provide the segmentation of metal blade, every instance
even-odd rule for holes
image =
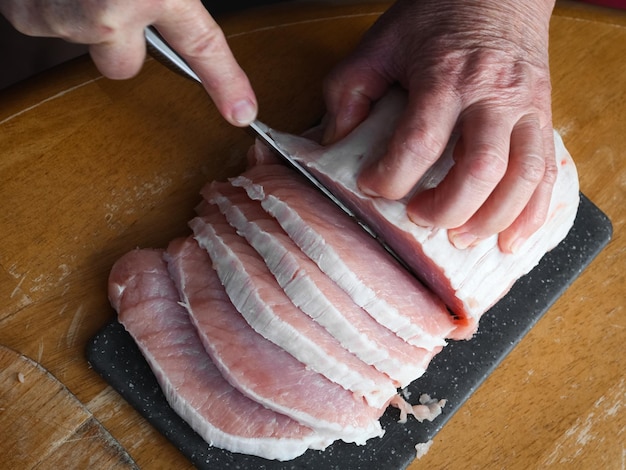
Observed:
[[[148,52],[156,59],[171,70],[185,77],[195,81],[201,84],[201,79],[191,68],[182,57],[167,44],[152,26],[147,26],[144,31]]]
[[[288,163],[294,169],[312,184],[344,212],[353,218],[357,219],[356,215],[320,181],[310,171],[287,152],[277,143],[271,135],[272,128],[257,120],[256,120],[249,126],[256,136],[262,140],[265,144]],[[365,225],[361,223],[371,236],[375,236],[373,231]]]

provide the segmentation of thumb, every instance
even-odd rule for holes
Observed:
[[[93,44],[89,47],[90,54],[94,63],[102,74],[107,77],[113,79],[127,79],[137,74],[142,67],[145,57],[146,50],[143,32],[140,28],[139,30],[125,31],[124,36],[116,38],[115,41],[109,41]]]

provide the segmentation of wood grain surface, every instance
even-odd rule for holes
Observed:
[[[0,345],[0,426],[4,434],[2,441],[2,466],[7,469],[30,468],[52,468],[56,467],[89,468],[96,464],[102,468],[121,469],[137,468],[131,458],[83,405],[57,379],[35,362],[11,349]]]
[[[121,83],[104,79],[86,56],[0,93],[0,343],[29,357],[51,372],[98,419],[142,469],[191,468],[191,464],[92,371],[83,355],[86,342],[115,315],[106,298],[106,280],[112,262],[133,247],[162,247],[176,235],[188,233],[186,223],[199,199],[198,190],[208,179],[222,179],[240,172],[251,139],[244,131],[227,126],[201,89],[149,59],[138,77]],[[571,3],[558,3],[552,21],[551,40],[554,122],[578,166],[582,190],[614,223],[614,238],[609,245],[440,432],[426,456],[412,463],[410,469],[537,468],[594,468],[621,469],[626,468],[625,283],[626,241],[623,231],[626,220],[626,24],[625,13]],[[324,112],[320,85],[328,69],[348,52],[388,4],[370,2],[341,5],[310,3],[277,6],[219,18],[233,50],[251,79],[259,97],[262,120],[281,130],[300,132],[316,122]],[[52,431],[33,422],[14,422],[11,427],[0,426],[0,456],[22,442],[55,461],[70,464],[53,446]],[[7,411],[18,404],[19,395],[1,393],[0,423],[6,423]],[[15,376],[3,362],[2,387],[15,386]],[[115,467],[104,456],[97,468]],[[32,468],[26,461],[16,467]]]

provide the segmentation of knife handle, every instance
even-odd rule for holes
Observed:
[[[184,77],[195,81],[201,84],[201,80],[199,77],[179,54],[173,49],[169,45],[159,34],[153,26],[147,26],[144,31],[147,46],[147,50],[149,54],[168,68],[173,71]]]

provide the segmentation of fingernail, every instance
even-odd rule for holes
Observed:
[[[251,123],[256,117],[257,109],[255,105],[249,100],[245,99],[238,102],[233,106],[232,111],[232,119],[237,123],[243,125],[247,125]]]
[[[525,243],[526,239],[524,238],[519,237],[512,241],[509,248],[511,253],[514,254],[518,252],[521,248],[524,243]]]
[[[410,220],[416,225],[421,227],[430,229],[434,228],[431,221],[421,216],[420,206],[417,204],[417,200],[414,199],[408,202],[407,209],[407,215]]]
[[[476,236],[468,232],[464,232],[462,233],[449,233],[449,238],[453,245],[458,249],[465,249],[469,247],[475,243],[478,239]]]
[[[372,189],[368,186],[367,181],[369,177],[368,173],[371,173],[372,169],[372,165],[371,164],[364,167],[358,176],[357,180],[357,184],[360,191],[367,196],[372,197],[381,197],[376,191]]]
[[[360,187],[362,193],[370,197],[379,197],[380,195],[376,192],[369,188],[365,187]]]

